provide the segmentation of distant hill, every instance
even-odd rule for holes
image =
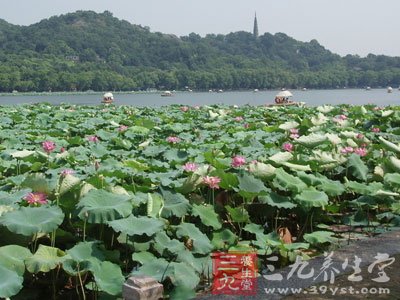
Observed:
[[[35,91],[106,90],[132,90],[152,88],[167,89],[182,89],[186,87],[205,90],[213,88],[234,89],[294,87],[317,88],[375,86],[396,85],[400,83],[400,57],[393,57],[369,55],[365,58],[351,55],[342,57],[327,50],[315,40],[308,42],[300,42],[280,32],[274,35],[267,33],[256,38],[251,33],[242,31],[223,35],[210,34],[202,37],[194,33],[183,37],[151,31],[146,27],[138,26],[116,18],[109,12],[97,13],[90,11],[78,11],[78,12],[52,17],[29,26],[17,26],[0,19],[0,91]]]

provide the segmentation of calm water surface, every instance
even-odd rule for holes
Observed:
[[[233,92],[216,93],[202,92],[176,92],[173,97],[161,97],[161,93],[114,93],[115,104],[139,106],[151,106],[155,107],[172,104],[201,105],[207,104],[209,105],[214,104],[243,105],[247,104],[256,105],[272,104],[278,91],[261,91],[257,92],[247,91],[235,91]],[[308,106],[313,106],[325,104],[346,104],[359,105],[372,103],[380,106],[387,105],[400,105],[400,91],[394,88],[393,93],[387,93],[386,89],[374,89],[369,91],[358,89],[338,89],[336,90],[325,90],[291,91],[294,95],[293,100],[306,102]],[[0,105],[8,105],[26,103],[48,102],[53,104],[68,103],[73,104],[96,105],[101,103],[102,94],[74,94],[52,95],[10,95],[0,96]]]

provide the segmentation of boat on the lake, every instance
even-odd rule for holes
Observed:
[[[172,92],[167,90],[168,91],[164,91],[161,95],[163,97],[169,97],[173,96],[173,93]]]
[[[114,99],[113,94],[110,92],[108,92],[103,95],[103,100],[101,102],[105,104],[109,104],[113,103]]]
[[[283,91],[279,92],[275,97],[275,103],[269,104],[266,105],[269,106],[303,106],[306,104],[303,102],[297,102],[290,99],[294,96],[293,95],[290,91],[286,90]]]
[[[389,86],[387,89],[387,91],[388,93],[392,93],[393,92],[393,88]]]

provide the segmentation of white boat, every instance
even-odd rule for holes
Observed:
[[[103,97],[102,103],[108,104],[113,103],[114,99],[113,94],[110,92],[108,92],[104,94]]]
[[[389,86],[387,89],[387,91],[388,93],[392,93],[393,92],[393,88]]]
[[[258,89],[254,89],[253,92],[255,92],[255,93],[259,91]]]
[[[165,91],[160,95],[163,97],[169,97],[173,96],[173,93],[170,91]]]
[[[275,103],[273,104],[267,105],[270,106],[288,106],[286,105],[304,106],[305,103],[300,102],[296,102],[289,99],[294,96],[293,95],[290,91],[286,90],[285,90],[278,93],[275,98]]]
[[[371,87],[367,86],[366,89],[366,91],[370,91],[371,89]]]

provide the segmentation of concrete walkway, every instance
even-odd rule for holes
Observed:
[[[270,300],[281,299],[346,299],[400,299],[400,231],[392,231],[370,238],[354,242],[333,252],[329,260],[323,255],[307,261],[309,263],[299,274],[300,266],[293,274],[293,268],[289,267],[284,268],[273,274],[280,273],[284,279],[280,281],[273,281],[260,277],[258,281],[257,295],[251,297],[224,295],[214,295],[208,294],[195,298],[200,300],[213,299],[219,300],[238,299],[266,299]],[[309,274],[314,269],[313,275],[305,279],[298,277]],[[334,283],[330,285],[329,280],[334,275]],[[372,279],[381,280],[382,278],[388,282],[377,282]],[[379,263],[377,257],[380,252],[382,259]],[[292,275],[287,279],[292,270]],[[381,277],[385,275],[390,278]],[[324,266],[328,267],[325,271]]]

